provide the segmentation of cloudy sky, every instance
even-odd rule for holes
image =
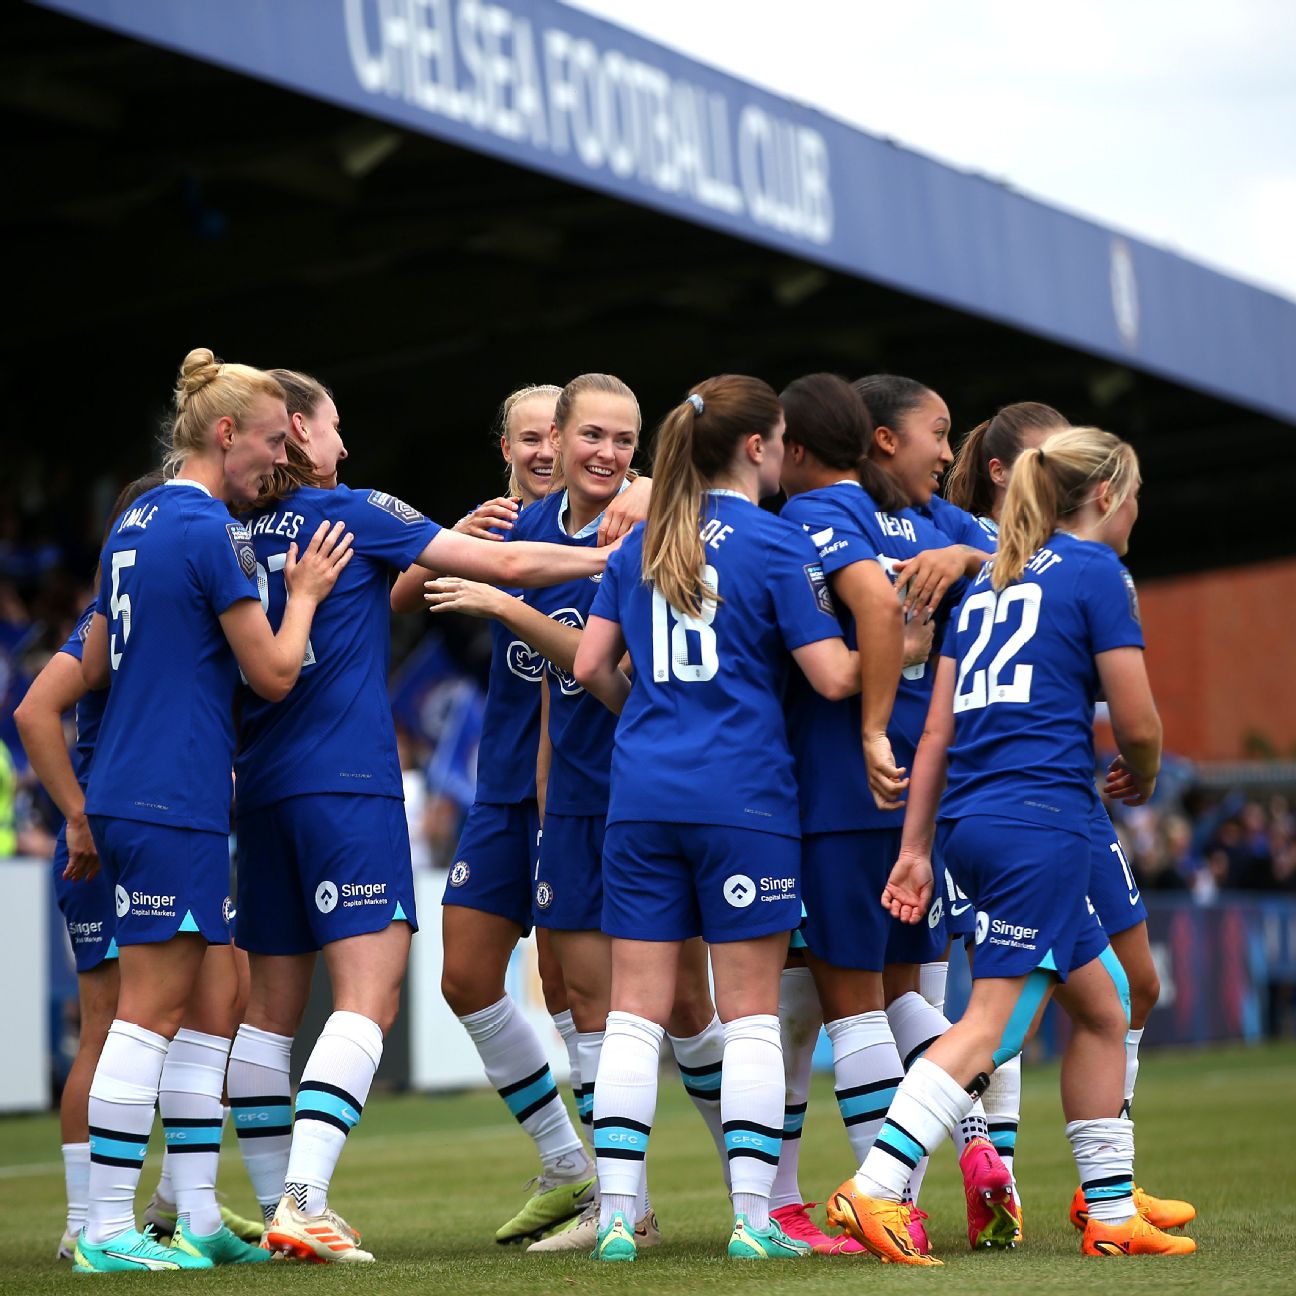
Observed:
[[[1089,216],[1296,299],[1296,2],[1289,0],[904,0],[574,0],[578,6],[714,66],[967,170],[982,172],[1051,203]]]

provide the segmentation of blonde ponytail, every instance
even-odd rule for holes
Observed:
[[[992,566],[992,586],[1000,591],[1021,578],[1027,563],[1064,521],[1078,513],[1102,482],[1110,483],[1108,498],[1112,509],[1118,508],[1137,488],[1140,480],[1137,456],[1131,446],[1110,433],[1090,426],[1055,432],[1037,449],[1022,450],[1015,463],[999,524],[998,547]]]

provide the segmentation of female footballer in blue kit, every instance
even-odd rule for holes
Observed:
[[[1147,913],[1120,843],[1100,799],[1095,794],[1090,821],[1091,856],[1089,898],[1129,982],[1130,1028],[1126,1040],[1125,1113],[1130,1115],[1138,1069],[1138,1050],[1147,1020],[1161,993],[1147,931]],[[947,501],[973,514],[989,536],[996,537],[1013,465],[1023,450],[1037,448],[1051,433],[1071,426],[1057,410],[1038,402],[1020,402],[1005,407],[972,430],[961,445],[944,483]],[[996,1069],[983,1100],[992,1140],[1011,1170],[1020,1111],[1020,1056]],[[1140,1213],[1160,1228],[1180,1227],[1195,1217],[1195,1208],[1179,1200],[1154,1198],[1136,1186],[1135,1197]],[[952,880],[946,870],[947,922],[951,935],[964,936],[971,956],[975,912],[969,901],[957,899]],[[1072,1206],[1071,1221],[1082,1230],[1087,1217],[1082,1190],[1077,1190]]]
[[[596,582],[574,581],[517,600],[505,592],[469,582],[443,581],[430,584],[428,598],[434,609],[495,617],[515,636],[511,650],[521,659],[531,649],[546,661],[537,786],[544,828],[534,884],[533,923],[548,935],[561,966],[575,1024],[580,1082],[577,1099],[583,1124],[592,1123],[595,1078],[608,1006],[611,948],[600,927],[602,850],[615,719],[594,699],[586,696],[570,674]],[[636,488],[625,485],[639,430],[639,407],[631,390],[613,375],[587,374],[572,380],[557,399],[553,429],[559,474],[548,497],[521,516],[510,537],[545,537],[577,545],[596,544],[609,508]],[[695,939],[682,951],[674,1010],[669,1025],[671,1043],[687,1091],[722,1149],[718,1099],[723,1035],[709,994],[704,947]],[[597,1202],[591,1200],[574,1225],[530,1245],[529,1251],[589,1250],[597,1237]],[[656,1245],[661,1236],[645,1193],[634,1219],[639,1246]]]
[[[856,384],[850,401],[831,375],[812,375],[785,391],[788,427],[783,479],[789,498],[782,515],[809,530],[847,618],[848,635],[858,638],[865,675],[862,708],[827,703],[795,683],[788,700],[789,726],[801,793],[807,954],[833,1046],[837,1101],[853,1147],[862,1160],[881,1123],[905,1067],[949,1024],[918,994],[919,966],[942,954],[946,942],[938,910],[919,928],[895,922],[869,902],[889,873],[900,841],[902,772],[910,767],[931,691],[930,645],[935,607],[907,618],[902,656],[898,601],[889,581],[897,565],[925,550],[949,547],[956,564],[969,565],[975,551],[956,544],[932,521],[932,494],[948,462],[949,411],[938,395],[913,380],[883,374]],[[969,1197],[969,1237],[973,1246],[1002,1240],[986,1231],[995,1219],[973,1204],[987,1188],[1009,1179],[990,1145],[979,1110],[959,1132],[960,1165]],[[927,1248],[921,1215],[912,1216],[916,1246]]]
[[[266,697],[283,697],[296,681],[315,609],[346,565],[349,550],[339,528],[319,527],[298,564],[294,547],[284,572],[297,598],[278,635],[272,631],[256,598],[254,553],[246,529],[230,517],[228,503],[249,505],[275,464],[283,461],[287,419],[280,386],[258,369],[220,363],[204,348],[186,356],[176,388],[167,481],[136,500],[115,523],[102,554],[98,603],[83,650],[83,672],[92,689],[111,681],[85,801],[99,857],[114,887],[120,981],[117,1013],[102,1049],[88,1101],[91,1159],[88,1215],[75,1250],[76,1269],[93,1272],[191,1268],[263,1258],[220,1226],[209,1233],[186,1210],[187,1185],[210,1196],[220,1132],[220,1092],[229,1042],[212,1036],[196,1042],[203,1057],[185,1063],[203,1082],[168,1111],[163,1064],[196,987],[209,945],[228,945],[229,817],[234,740],[233,703],[239,668]],[[170,1249],[134,1227],[134,1194],[161,1085],[168,1142],[184,1151],[185,1180],[175,1182],[182,1216]]]
[[[932,841],[938,814],[941,852],[958,885],[978,907],[973,992],[967,1011],[907,1072],[875,1144],[856,1174],[831,1195],[829,1217],[886,1260],[912,1264],[939,1264],[906,1244],[906,1209],[900,1199],[912,1166],[962,1121],[996,1065],[1020,1051],[1049,995],[1057,995],[1074,1027],[1063,1062],[1062,1097],[1070,1141],[1089,1209],[1082,1250],[1087,1255],[1185,1254],[1196,1249],[1192,1239],[1164,1234],[1139,1216],[1133,1203],[1133,1124],[1121,1114],[1128,999],[1124,977],[1086,900],[1093,765],[1092,708],[1099,687],[1107,695],[1120,754],[1108,772],[1106,792],[1133,805],[1151,796],[1160,760],[1161,727],[1147,682],[1133,583],[1120,563],[1137,513],[1138,465],[1133,449],[1106,432],[1083,427],[1055,433],[1019,457],[1005,501],[997,557],[982,570],[948,624],[931,705],[911,784],[901,853],[881,899],[895,917],[919,922],[932,897]]]
[[[542,1164],[531,1196],[521,1209],[494,1233],[498,1243],[532,1240],[581,1212],[593,1194],[595,1171],[554,1084],[540,1039],[505,987],[506,972],[517,941],[531,928],[533,874],[539,839],[536,770],[543,657],[500,620],[491,619],[492,657],[478,756],[476,793],[448,874],[442,913],[442,993],[476,1045],[488,1078],[535,1144]],[[510,469],[509,496],[485,502],[457,526],[491,540],[507,539],[522,509],[535,506],[549,491],[557,461],[550,434],[560,387],[528,386],[509,394],[499,411],[499,446]],[[574,1090],[581,1090],[577,1035],[560,969],[542,928],[536,940],[541,980],[547,1006],[568,1048]],[[641,517],[649,483],[641,478],[603,510],[608,540],[614,540]],[[427,570],[411,567],[393,587],[391,604],[396,611],[423,610]],[[474,586],[484,597],[513,601],[520,591]],[[449,590],[450,581],[433,588]]]
[[[387,689],[389,576],[414,564],[520,585],[597,575],[606,553],[530,544],[503,546],[441,527],[387,492],[350,489],[337,483],[338,462],[347,457],[335,404],[326,389],[305,374],[274,370],[288,397],[292,456],[248,520],[259,585],[271,623],[290,616],[294,602],[278,577],[294,535],[309,533],[318,517],[339,517],[354,536],[352,564],[312,629],[299,686],[277,707],[245,697],[237,775],[237,818],[243,881],[236,937],[251,956],[253,992],[231,1057],[230,1096],[241,1129],[274,1130],[279,1146],[266,1149],[253,1183],[268,1217],[267,1246],[307,1259],[341,1262],[372,1261],[347,1223],[327,1207],[328,1186],[349,1131],[358,1121],[396,1011],[416,917],[401,775]],[[333,988],[334,1009],[305,1066],[288,1147],[288,1052],[307,1000],[316,953],[322,948]]]
[[[88,691],[81,668],[84,641],[97,605],[94,601],[82,613],[72,634],[35,678],[13,716],[33,770],[64,816],[53,861],[54,894],[66,925],[77,972],[79,1008],[78,1050],[60,1096],[60,1119],[68,1205],[66,1227],[57,1253],[60,1259],[72,1260],[78,1233],[85,1222],[90,1156],[87,1111],[90,1083],[116,1009],[118,978],[113,887],[100,864],[85,812],[85,790],[107,693]],[[115,521],[131,502],[163,481],[160,471],[135,480],[121,492],[109,515]],[[62,717],[75,707],[76,736],[74,759],[69,758]]]
[[[797,1258],[810,1248],[789,1238],[767,1211],[783,1128],[783,1075],[777,1010],[779,979],[791,931],[800,920],[798,824],[793,767],[779,699],[790,653],[814,685],[828,696],[845,697],[859,688],[858,658],[845,647],[814,548],[799,530],[757,508],[757,500],[776,491],[782,454],[782,411],[773,390],[757,379],[725,375],[699,384],[662,424],[656,451],[655,489],[646,530],[633,532],[611,563],[595,600],[575,662],[576,679],[619,715],[603,861],[602,928],[613,940],[612,1006],[595,1089],[594,1135],[602,1199],[596,1259],[635,1259],[634,1209],[655,1108],[659,1049],[673,998],[681,943],[700,936],[708,942],[724,1039],[721,1103],[735,1217],[727,1254],[740,1259]],[[618,668],[627,647],[633,664],[633,686]]]

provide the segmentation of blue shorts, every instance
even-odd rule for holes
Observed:
[[[929,962],[942,956],[946,939],[942,918],[943,908],[934,899],[925,919],[914,925],[895,920],[881,905],[882,892],[899,853],[900,829],[886,829],[807,834],[802,841],[802,877],[807,917],[804,930],[807,946],[816,957],[831,966],[880,972],[886,964]]]
[[[976,906],[973,978],[1014,978],[1041,968],[1058,973],[1059,979],[1098,955],[1106,942],[1087,899],[1089,852],[1088,833],[979,814],[938,824],[939,851],[958,886]]]
[[[805,834],[802,839],[801,870],[806,917],[804,932],[807,947],[815,957],[832,966],[880,972],[885,964],[890,916],[881,906],[881,894],[897,854],[891,845],[899,836],[886,828],[882,830]]]
[[[236,928],[237,945],[255,954],[288,955],[313,952],[339,939],[384,930],[395,921],[404,921],[417,930],[408,830],[403,801],[391,797],[343,794],[305,794],[285,799],[265,808],[237,813],[239,898]]]
[[[618,822],[608,826],[605,844],[602,929],[613,938],[676,942],[700,935],[711,945],[793,931],[801,923],[800,880],[800,842],[795,838],[742,827],[654,822]]]
[[[554,930],[595,931],[601,928],[603,901],[602,860],[606,822],[605,816],[573,816],[549,812],[545,818],[535,869],[532,896],[532,920],[535,927]]]
[[[476,803],[469,809],[442,900],[443,905],[454,905],[494,914],[516,923],[526,935],[532,927],[532,889],[540,837],[538,808],[534,799],[509,805]]]
[[[198,933],[211,944],[228,944],[230,861],[228,835],[93,814],[89,821],[103,870],[113,888],[116,923],[115,938],[118,946],[164,942],[181,933]]]
[[[1091,858],[1088,894],[1100,922],[1109,937],[1147,920],[1147,911],[1112,824],[1104,810],[1090,817]]]
[[[56,902],[65,922],[78,974],[91,971],[105,961],[118,957],[115,936],[116,924],[113,885],[108,879],[106,870],[102,865],[94,877],[86,881],[75,882],[64,880],[63,874],[69,859],[64,828],[59,829],[53,863],[53,883]]]

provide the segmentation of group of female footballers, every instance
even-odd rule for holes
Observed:
[[[374,1259],[328,1202],[328,1184],[378,1068],[417,924],[396,744],[387,696],[388,606],[491,617],[494,639],[478,787],[445,890],[443,992],[542,1162],[534,1193],[495,1238],[624,1262],[661,1238],[645,1179],[663,1036],[714,1140],[734,1213],[728,1255],[753,1260],[868,1251],[889,1262],[935,1265],[916,1199],[927,1157],[948,1134],[959,1146],[972,1246],[1014,1246],[1023,1233],[1012,1163],[1019,1104],[1017,1057],[1052,994],[1072,1018],[1062,1093],[1080,1184],[1070,1210],[1086,1255],[1184,1254],[1191,1205],[1149,1197],[1133,1184],[1132,1096],[1141,1026],[1158,993],[1140,899],[1094,785],[1093,703],[1105,697],[1119,750],[1103,793],[1135,805],[1152,794],[1161,753],[1132,581],[1120,563],[1137,512],[1138,464],[1130,446],[1039,405],[1010,406],[970,434],[951,470],[950,413],[939,395],[909,378],[806,376],[778,394],[759,379],[728,375],[701,381],[659,426],[650,479],[632,473],[642,420],[633,391],[606,373],[514,392],[500,410],[510,489],[445,530],[393,495],[337,483],[344,447],[332,394],[306,374],[226,364],[198,349],[182,364],[165,468],[127,490],[107,530],[95,602],[29,693],[18,718],[33,764],[67,817],[55,878],[81,974],[83,1046],[62,1103],[70,1214],[61,1252],[92,1273],[263,1262],[275,1254],[342,1263]],[[830,1237],[811,1222],[796,1177],[812,1050],[822,1023],[831,1041],[837,1101],[860,1170],[829,1197]],[[510,951],[535,926],[547,1005],[566,1043],[585,1141],[569,1119],[535,1033],[504,988]],[[213,1192],[221,1131],[229,1112],[265,1221],[260,1227],[224,1213]],[[320,949],[332,983],[333,1009],[292,1095],[288,1060]],[[950,935],[965,935],[975,978],[967,1013],[952,1027],[941,1012]],[[133,1202],[156,1106],[167,1138],[163,1182],[140,1231]],[[60,714],[77,706],[76,768],[62,746]],[[231,808],[238,841],[237,913],[228,899]],[[757,506],[783,489],[782,516]]]

